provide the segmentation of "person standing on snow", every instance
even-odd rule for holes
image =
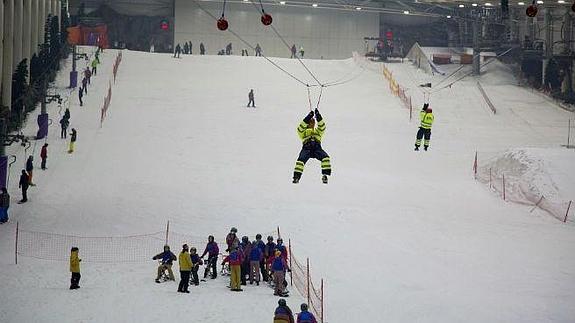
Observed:
[[[275,257],[272,261],[271,269],[273,273],[274,289],[274,295],[285,297],[287,294],[285,291],[285,286],[284,284],[286,271],[291,271],[288,266],[286,260],[283,259],[281,251],[277,250],[275,252]]]
[[[169,244],[164,246],[164,251],[154,256],[152,259],[155,260],[161,259],[161,263],[158,267],[157,272],[157,276],[155,280],[156,283],[160,283],[160,279],[163,272],[167,270],[170,280],[175,281],[175,276],[174,278],[173,272],[171,268],[173,263],[177,258],[170,250]]]
[[[270,273],[272,259],[273,260],[276,247],[273,236],[268,236],[264,251],[265,265],[266,271],[265,269],[266,274],[264,277],[264,281],[271,281],[271,271]]]
[[[237,229],[234,227],[232,227],[226,238],[227,249],[224,251],[229,252],[234,248],[238,248],[240,243],[239,239],[237,237]]]
[[[69,108],[66,108],[64,114],[63,118],[65,118],[67,120],[71,119],[69,118],[71,117]]]
[[[27,191],[29,187],[29,177],[25,170],[22,170],[22,171],[19,182],[19,188],[21,188],[22,192],[22,200],[19,201],[19,203],[24,203],[28,201],[27,196]]]
[[[251,106],[255,108],[254,94],[254,90],[252,89],[251,89],[248,95],[249,102],[248,103],[247,107],[250,107],[250,103],[251,105]]]
[[[431,128],[434,121],[434,116],[430,107],[428,103],[425,103],[422,110],[420,112],[420,126],[417,133],[416,138],[415,147],[415,151],[419,151],[419,148],[421,144],[421,139],[424,138],[424,150],[427,151],[430,143],[431,135]]]
[[[203,43],[204,42],[200,43],[200,55],[205,55],[205,47]]]
[[[260,280],[260,264],[263,259],[263,254],[261,250],[258,246],[258,241],[254,240],[252,244],[251,250],[249,256],[249,260],[250,268],[249,275],[250,285],[254,285],[253,284],[255,280],[257,286],[259,286]]]
[[[195,286],[199,286],[199,281],[198,272],[199,268],[203,263],[201,259],[197,253],[197,249],[195,247],[191,247],[193,248],[190,248],[190,255],[192,263],[192,268],[191,272],[192,276],[192,281]]]
[[[306,303],[302,303],[300,307],[301,311],[297,316],[297,323],[317,323],[317,321],[314,315],[308,311],[308,306]]]
[[[261,272],[261,276],[263,279],[263,281],[267,281],[267,275],[265,263],[265,252],[266,246],[264,242],[262,240],[262,235],[257,233],[255,242],[251,244],[253,248],[257,247],[260,250],[261,254],[260,262],[259,267]]]
[[[176,46],[174,53],[174,58],[180,58],[180,56],[182,49],[181,45],[178,43]]]
[[[255,48],[255,54],[256,58],[258,56],[262,56],[262,49],[260,45],[258,44],[260,43],[258,43]]]
[[[92,68],[91,75],[97,75],[97,67],[100,62],[98,57],[97,57],[92,61],[91,66]]]
[[[61,130],[61,138],[64,139],[67,137],[67,129],[69,125],[69,120],[64,117],[60,120]]]
[[[201,257],[202,259],[207,253],[208,255],[208,268],[211,268],[212,272],[211,277],[211,279],[215,279],[217,276],[217,261],[219,253],[219,248],[217,244],[214,240],[214,236],[210,235],[208,238],[208,242],[203,253]],[[206,278],[209,270],[206,270],[204,274],[204,278]]]
[[[247,236],[243,236],[242,238],[242,242],[240,244],[240,249],[242,253],[242,258],[243,260],[241,268],[241,285],[246,285],[246,276],[248,276],[250,272],[250,259],[249,259],[252,247],[251,242],[250,242],[248,237]]]
[[[4,187],[3,187],[0,194],[0,223],[6,223],[8,220],[8,211],[10,204],[10,196],[6,188]]]
[[[291,310],[287,305],[286,300],[282,298],[278,300],[278,306],[275,311],[274,314],[274,323],[294,323],[294,319],[293,314]]]
[[[300,55],[301,56],[299,57],[304,58],[304,50],[303,46],[300,46],[300,51],[299,49]]]
[[[233,248],[228,256],[224,258],[223,263],[222,261],[222,266],[229,262],[231,275],[230,276],[230,285],[231,291],[243,291],[241,288],[241,266],[243,261],[242,254],[238,248]]]
[[[84,94],[87,94],[87,85],[88,85],[87,83],[88,81],[86,77],[85,76],[82,80],[82,86],[78,89],[80,90],[79,97],[81,92],[83,97]]]
[[[178,292],[185,293],[189,293],[188,286],[189,286],[190,274],[192,267],[192,261],[189,253],[188,252],[188,245],[184,244],[182,247],[182,251],[179,255],[180,279],[181,278],[178,288]]]
[[[303,145],[298,157],[294,170],[293,179],[293,183],[298,184],[304,170],[305,163],[311,158],[315,158],[321,161],[322,177],[322,183],[327,184],[329,175],[331,175],[331,171],[330,156],[322,149],[321,142],[326,129],[326,125],[322,117],[317,108],[314,111],[310,111],[308,115],[303,120],[299,125],[297,129],[298,135],[302,141]],[[317,121],[317,129],[315,126],[314,114]]]
[[[83,106],[83,88],[81,87],[79,87],[78,95],[78,99],[79,99],[80,106]]]
[[[26,167],[25,167],[27,174],[28,172],[29,184],[31,186],[36,186],[34,185],[32,180],[33,178],[33,168],[34,170],[33,161],[33,157],[31,154],[26,161]]]
[[[79,251],[80,250],[76,247],[72,247],[71,250],[70,261],[71,283],[70,288],[71,290],[80,288],[79,283],[81,277],[80,270],[80,264],[81,260],[78,255]]]
[[[295,44],[293,44],[291,48],[291,57],[289,58],[296,58],[297,56],[297,49]]]
[[[75,129],[76,128],[72,128],[72,132],[69,134],[71,135],[70,140],[68,153],[70,153],[70,154],[74,152],[75,144],[75,143],[77,139],[77,133]]]
[[[41,159],[41,168],[42,170],[46,170],[46,164],[48,155],[47,154],[47,149],[48,145],[46,142],[42,147],[40,155]]]

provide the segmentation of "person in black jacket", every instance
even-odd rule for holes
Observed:
[[[10,196],[8,193],[7,188],[3,187],[0,194],[0,223],[4,223],[8,221],[8,209],[10,205]]]
[[[20,177],[19,184],[19,188],[23,189],[22,190],[22,200],[19,201],[19,203],[24,203],[28,201],[27,196],[27,191],[29,187],[29,178],[27,172],[26,174],[26,170],[22,170],[22,173]]]
[[[83,106],[83,89],[81,86],[79,89],[78,95],[80,106]]]
[[[161,283],[160,279],[164,271],[168,270],[169,279],[175,282],[175,278],[173,272],[171,268],[173,263],[177,258],[170,250],[169,244],[164,246],[164,251],[154,256],[152,259],[155,260],[161,259],[161,263],[158,268],[157,273],[157,277],[155,281],[157,283]]]
[[[247,107],[250,107],[250,103],[251,105],[251,106],[255,108],[254,94],[254,90],[252,89],[251,89],[248,95],[249,102],[248,103]]]
[[[200,55],[205,55],[205,47],[203,43],[204,42],[200,43]]]
[[[70,140],[69,148],[68,153],[72,153],[74,152],[74,148],[77,137],[77,133],[75,129],[76,128],[72,128],[72,132],[69,134],[71,135]]]
[[[35,183],[34,185],[32,180],[33,174],[33,156],[30,155],[27,160],[26,165],[26,171],[28,174],[29,181],[28,182],[30,186],[35,186]]]
[[[64,117],[60,120],[61,128],[61,138],[64,139],[67,137],[67,129],[69,125],[69,120]]]

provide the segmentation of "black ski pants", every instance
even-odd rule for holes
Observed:
[[[198,285],[199,283],[199,279],[198,275],[199,265],[195,265],[192,267],[192,271],[191,273],[192,277],[192,281],[194,285]]]
[[[421,141],[424,137],[424,146],[428,147],[430,142],[431,136],[431,129],[425,129],[421,127],[420,127],[417,133],[416,137],[416,141],[415,146],[418,147],[421,145]]]
[[[327,175],[331,175],[331,169],[330,158],[328,154],[324,151],[319,142],[315,141],[309,141],[303,145],[298,157],[294,171],[294,178],[301,178],[301,177],[305,163],[311,158],[315,158],[321,162],[322,174]]]
[[[248,103],[247,107],[250,107],[250,105],[253,107],[255,107],[255,102],[253,98],[250,98]]]
[[[208,259],[208,265],[212,272],[211,274],[211,278],[216,278],[217,276],[217,264],[218,256],[216,255],[214,256],[209,256]]]
[[[71,283],[70,287],[71,289],[80,287],[79,286],[79,282],[81,277],[81,274],[79,273],[72,273],[71,278]]]
[[[189,282],[190,278],[190,271],[180,271],[180,278],[181,278],[178,289],[178,292],[183,292],[188,291]]]

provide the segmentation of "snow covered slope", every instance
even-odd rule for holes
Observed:
[[[12,264],[14,221],[29,230],[100,236],[125,235],[159,231],[169,219],[175,231],[196,236],[215,235],[221,239],[232,225],[238,227],[241,235],[268,231],[279,225],[298,251],[298,257],[310,257],[314,277],[325,277],[327,322],[570,322],[575,316],[572,300],[575,295],[575,229],[543,215],[528,214],[528,208],[500,201],[473,180],[470,168],[476,148],[495,150],[509,147],[559,145],[560,131],[554,128],[564,120],[564,112],[519,90],[485,88],[504,93],[496,103],[506,105],[499,119],[479,104],[480,94],[472,87],[432,97],[436,118],[430,152],[413,152],[416,121],[410,123],[398,100],[391,95],[375,64],[351,82],[324,90],[320,107],[328,126],[323,145],[332,158],[333,174],[328,185],[321,184],[319,161],[309,161],[300,184],[291,185],[291,175],[301,145],[294,129],[309,110],[306,89],[259,57],[195,56],[173,59],[169,55],[125,52],[107,121],[99,128],[99,107],[108,84],[97,78],[82,108],[72,104],[72,125],[79,130],[77,152],[67,156],[55,123],[51,126],[49,170],[35,173],[37,186],[30,190],[30,203],[11,206],[11,223],[0,227],[0,322],[145,322],[176,321],[185,317],[201,322],[270,322],[277,298],[266,288],[249,288],[239,295],[227,292],[224,279],[193,290],[191,295],[178,295],[173,285],[152,283],[156,263],[120,264],[83,264],[82,290],[67,291],[67,263],[21,258],[18,265]],[[330,81],[361,72],[352,60],[336,61],[305,60],[322,81]],[[313,81],[296,60],[278,59],[278,63],[312,85]],[[247,92],[253,87],[257,109],[247,109]],[[105,53],[103,71],[111,70],[113,50]],[[409,78],[411,66],[399,66],[395,76]],[[295,294],[288,302],[295,311],[301,301]],[[19,195],[13,179],[9,189],[15,199]],[[50,113],[56,118],[57,108],[52,106]],[[32,133],[35,128],[31,123],[25,132]],[[313,100],[317,99],[318,89],[312,90]],[[20,169],[12,167],[14,179]]]

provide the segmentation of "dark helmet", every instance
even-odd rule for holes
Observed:
[[[186,244],[185,243],[182,247],[183,250],[188,250],[188,245]]]
[[[256,236],[256,240],[260,240],[262,237],[262,235],[261,234],[257,234]]]
[[[170,250],[170,249],[169,245],[165,244],[167,245],[164,245],[164,250]]]
[[[308,309],[308,305],[306,303],[302,303],[300,307],[301,309],[301,311],[307,311]]]
[[[432,108],[430,107],[429,106],[426,110],[427,113],[432,113]]]
[[[249,238],[247,236],[243,236],[242,238],[242,242],[249,242]]]
[[[212,235],[208,236],[208,241],[214,241],[214,237],[215,236]]]
[[[268,241],[272,241],[272,243],[274,239],[273,236],[268,236],[267,239]]]
[[[232,227],[230,231],[230,232],[235,233],[237,233],[237,228],[233,227]]]
[[[283,243],[283,239],[281,237],[277,239],[277,243]]]
[[[286,306],[287,304],[286,305],[286,300],[282,298],[278,300],[278,305],[282,306]]]
[[[198,250],[194,247],[191,247],[190,250],[191,253],[196,253],[197,251]]]

